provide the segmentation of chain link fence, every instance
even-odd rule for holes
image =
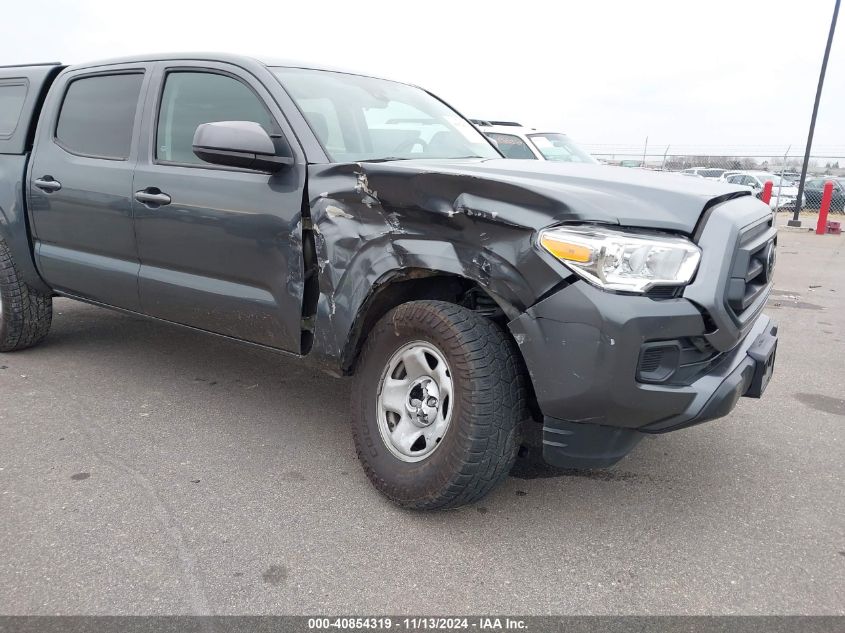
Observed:
[[[804,156],[774,148],[764,154],[759,147],[735,147],[723,153],[716,153],[680,147],[674,151],[671,146],[656,147],[597,144],[581,145],[597,159],[606,164],[657,171],[674,172],[685,176],[721,180],[750,187],[756,189],[768,180],[772,180],[774,184],[773,195],[777,195],[780,188],[781,198],[777,204],[781,210],[793,210]],[[802,209],[808,211],[818,210],[825,182],[834,180],[834,194],[830,211],[834,213],[845,213],[845,147],[833,147],[822,153],[810,157],[805,184],[805,191]]]

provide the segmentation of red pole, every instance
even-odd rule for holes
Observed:
[[[816,233],[820,235],[826,233],[827,227],[827,218],[832,199],[833,185],[832,180],[825,183],[822,197],[820,207],[816,230]]]
[[[763,189],[761,196],[761,200],[766,204],[770,204],[771,199],[772,195],[773,183],[772,181],[765,181]]]

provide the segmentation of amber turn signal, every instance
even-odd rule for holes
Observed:
[[[592,255],[592,249],[583,245],[565,241],[551,234],[543,234],[541,238],[541,243],[543,247],[556,257],[562,260],[584,263],[588,263]]]

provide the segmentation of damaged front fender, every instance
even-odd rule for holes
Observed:
[[[313,315],[303,315],[314,332],[309,355],[312,361],[334,374],[347,373],[351,361],[353,333],[360,326],[368,301],[383,284],[407,277],[406,271],[424,271],[467,279],[485,290],[512,319],[562,280],[561,269],[540,255],[534,246],[535,229],[518,221],[520,208],[512,202],[500,202],[485,189],[486,181],[470,177],[444,184],[442,174],[407,171],[401,174],[380,163],[355,163],[336,165],[313,165],[309,167],[308,208],[313,246],[312,266],[319,280],[319,294]]]

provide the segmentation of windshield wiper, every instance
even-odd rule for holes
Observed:
[[[376,158],[364,159],[358,162],[387,162],[392,161],[411,160],[411,158],[405,157],[382,157]]]
[[[477,158],[484,159],[484,156],[474,155],[467,155],[465,156],[433,156],[403,157],[386,157],[363,159],[357,162],[379,162],[400,161],[420,159],[441,160],[455,160]]]

